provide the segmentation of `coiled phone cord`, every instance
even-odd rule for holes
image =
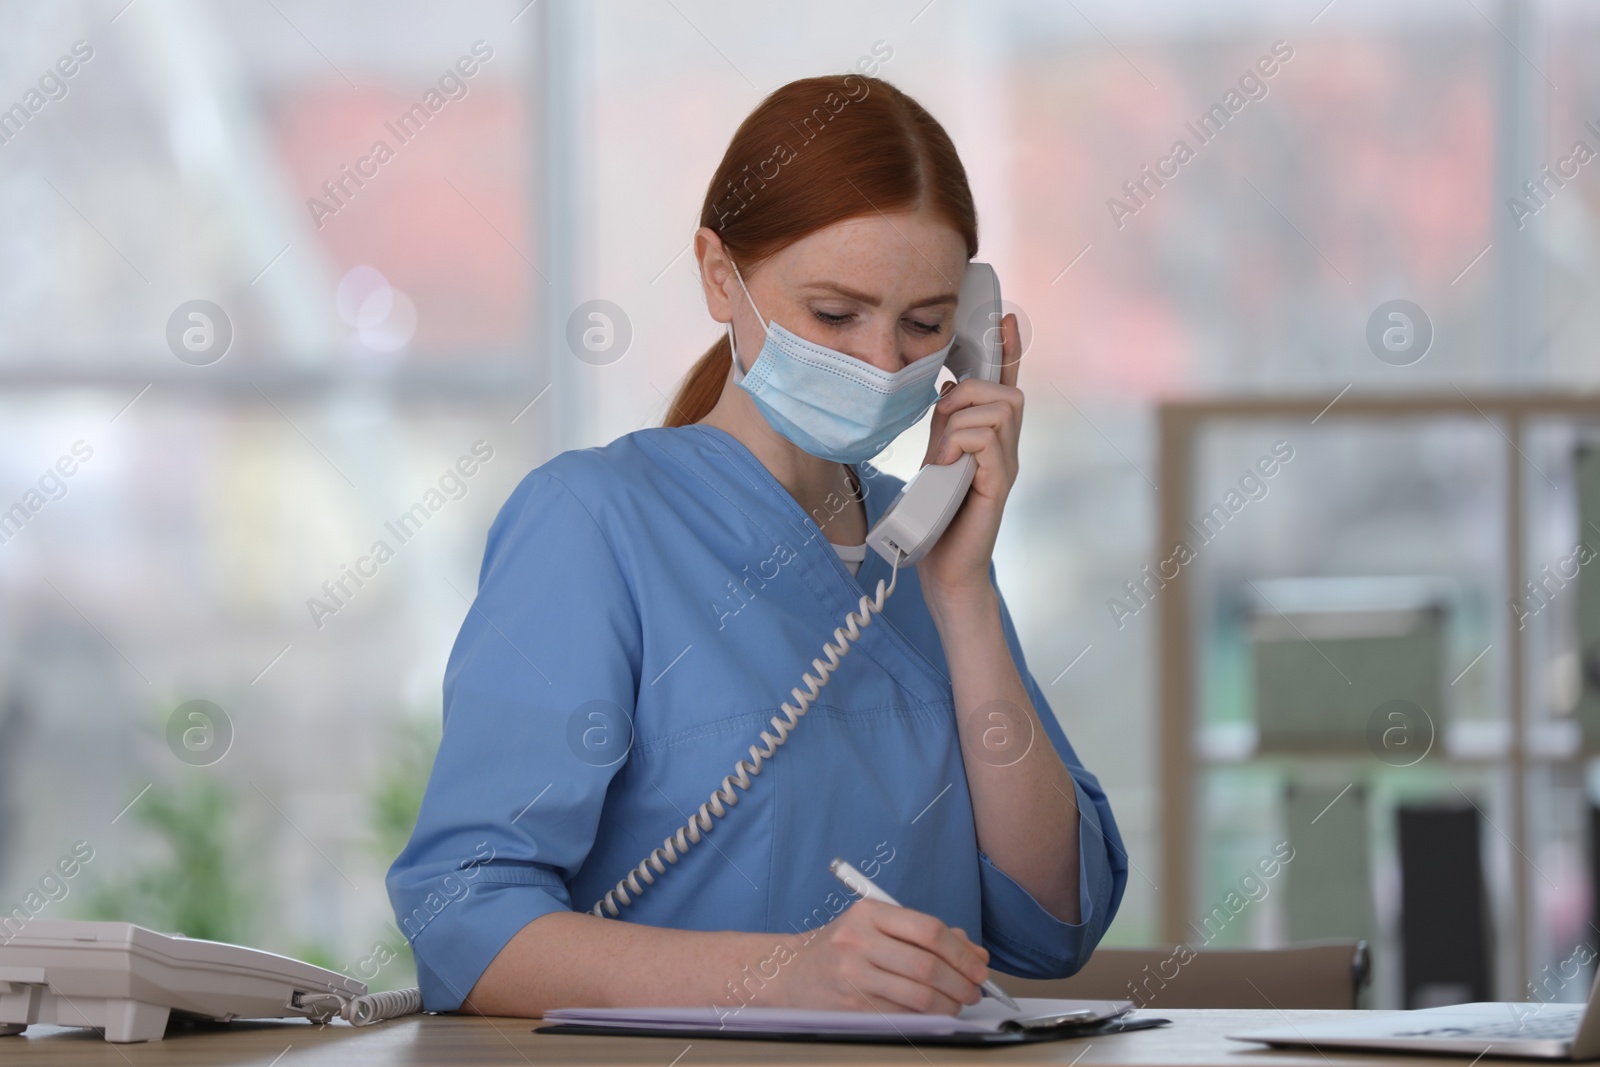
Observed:
[[[422,997],[417,987],[369,994],[352,999],[341,1014],[354,1025],[361,1026],[422,1011]]]
[[[306,1009],[315,1021],[326,1022],[336,1015],[356,1026],[363,1026],[389,1019],[417,1013],[423,1009],[420,989],[414,987],[351,997],[336,993],[310,994],[297,997],[295,1001],[296,1006]]]
[[[889,583],[879,579],[874,596],[862,595],[857,610],[847,613],[844,626],[834,629],[833,640],[822,645],[827,662],[818,657],[811,662],[816,675],[806,672],[801,676],[806,692],[797,687],[790,691],[795,703],[781,704],[782,717],[771,718],[772,733],[764,729],[759,736],[766,749],[753,744],[749,747],[750,759],[739,759],[733,774],[727,776],[684,826],[680,827],[589,910],[596,917],[618,917],[621,908],[629,905],[662,873],[713,828],[714,820],[724,817],[728,808],[738,803],[738,790],[749,790],[752,778],[785,742],[860,633],[882,609],[885,602],[895,589],[903,553],[897,553]]]

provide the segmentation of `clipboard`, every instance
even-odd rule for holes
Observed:
[[[1171,1020],[1132,1013],[1130,1002],[1070,1001],[1022,998],[1020,1016],[990,1001],[964,1009],[959,1016],[927,1016],[861,1012],[809,1012],[796,1009],[753,1009],[735,1025],[718,1025],[715,1009],[558,1009],[546,1014],[546,1024],[533,1029],[538,1034],[594,1035],[935,1046],[993,1047],[1098,1036],[1168,1025]]]

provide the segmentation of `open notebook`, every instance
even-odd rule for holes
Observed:
[[[845,1011],[818,1011],[788,1008],[746,1007],[741,1009],[680,1007],[644,1008],[557,1008],[546,1013],[540,1033],[592,1033],[802,1040],[980,1044],[1034,1041],[1158,1025],[1167,1020],[1123,1018],[1133,1009],[1130,1001],[1017,998],[1020,1010],[1010,1009],[987,997],[978,1004],[963,1007],[958,1015]]]

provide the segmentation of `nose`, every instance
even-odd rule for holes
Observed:
[[[901,369],[915,358],[915,354],[906,350],[894,322],[874,326],[870,332],[850,354],[885,372],[892,373]]]

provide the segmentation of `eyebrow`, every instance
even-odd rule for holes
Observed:
[[[803,290],[818,290],[832,292],[872,307],[879,307],[883,301],[879,298],[832,282],[815,282],[802,285]],[[956,304],[958,299],[956,293],[947,293],[923,298],[908,305],[908,309],[912,309],[945,304]]]

